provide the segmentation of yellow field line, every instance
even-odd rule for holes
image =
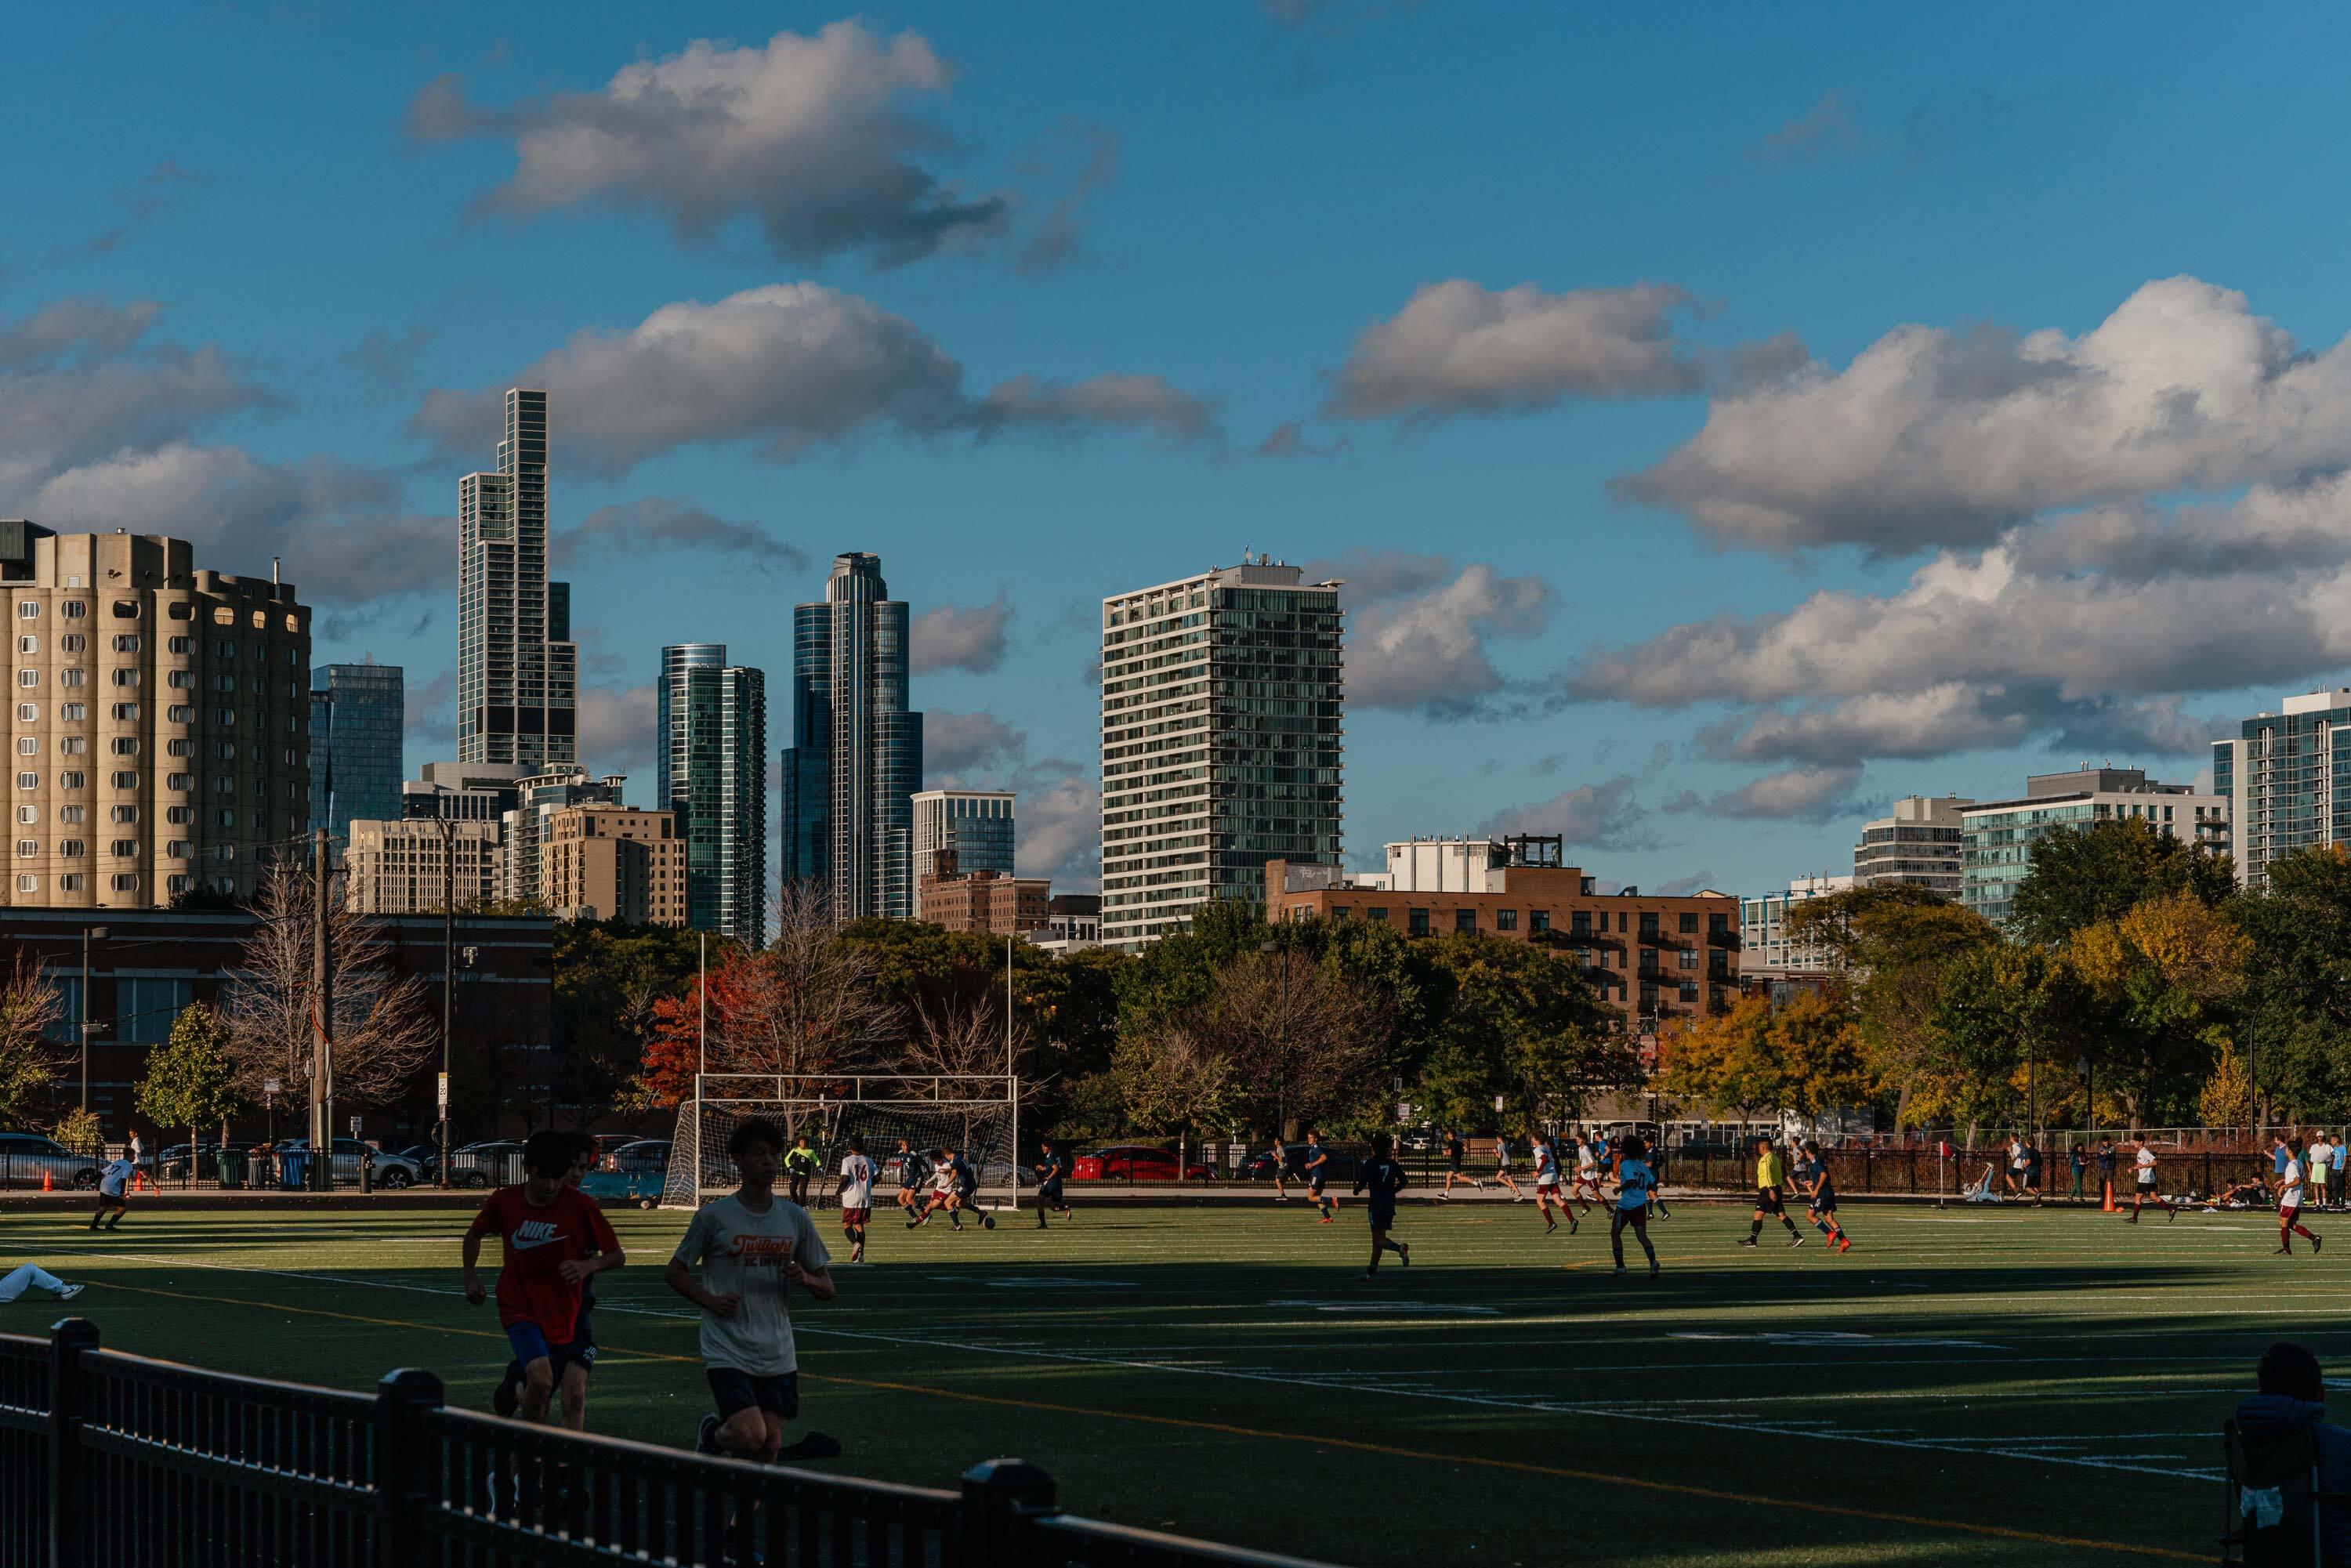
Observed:
[[[2064,1536],[2011,1528],[1740,1492],[1612,1473],[1475,1455],[1440,1453],[1348,1438],[1316,1437],[1223,1423],[972,1393],[925,1385],[802,1372],[803,1380],[1000,1407],[1144,1424],[1228,1436],[1274,1440],[1404,1458],[1424,1463],[1463,1465],[1825,1516],[1954,1531],[1986,1537],[2189,1562],[2207,1562],[2207,1554],[2090,1538]],[[97,1287],[173,1299],[291,1312],[468,1337],[504,1340],[504,1334],[476,1329],[120,1284]],[[629,1349],[622,1357],[698,1365],[700,1357]]]

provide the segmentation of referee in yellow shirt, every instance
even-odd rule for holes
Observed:
[[[1790,1247],[1802,1246],[1803,1238],[1785,1211],[1782,1192],[1786,1181],[1786,1162],[1767,1136],[1756,1139],[1756,1178],[1757,1198],[1749,1237],[1739,1244],[1744,1247],[1756,1247],[1766,1217],[1776,1217],[1788,1231]]]

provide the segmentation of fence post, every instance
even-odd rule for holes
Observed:
[[[80,1497],[82,1485],[78,1425],[83,1413],[81,1353],[98,1348],[100,1336],[96,1323],[78,1318],[66,1318],[54,1324],[51,1333],[52,1360],[51,1367],[48,1568],[83,1568]]]
[[[418,1512],[430,1497],[438,1476],[424,1417],[444,1405],[444,1390],[439,1378],[428,1371],[405,1367],[387,1374],[379,1383],[373,1422],[376,1437],[376,1471],[373,1479],[377,1494],[381,1562],[389,1565],[423,1562],[429,1555]]]
[[[999,1458],[979,1463],[962,1476],[961,1568],[1015,1568],[1030,1561],[1024,1528],[1029,1519],[1056,1511],[1054,1481],[1042,1469],[1018,1458]]]

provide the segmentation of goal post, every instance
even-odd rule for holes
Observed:
[[[738,1183],[726,1147],[736,1125],[757,1116],[774,1121],[789,1141],[805,1132],[820,1163],[808,1194],[810,1209],[837,1207],[838,1170],[852,1138],[859,1138],[876,1169],[877,1204],[894,1198],[898,1176],[895,1147],[902,1137],[927,1162],[933,1151],[951,1147],[960,1151],[977,1176],[979,1201],[988,1207],[1018,1208],[1019,1079],[1012,1075],[852,1074],[822,1076],[698,1072],[693,1097],[681,1103],[664,1186],[663,1207],[691,1209],[734,1190]]]

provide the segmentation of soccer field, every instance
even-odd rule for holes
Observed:
[[[1530,1205],[1406,1205],[1399,1224],[1416,1260],[1365,1284],[1363,1210],[1350,1204],[1331,1227],[1296,1202],[1207,1207],[1099,1207],[1040,1235],[1025,1214],[987,1231],[876,1225],[869,1266],[840,1269],[835,1303],[799,1303],[804,1424],[841,1438],[840,1472],[942,1486],[979,1458],[1018,1454],[1052,1471],[1067,1505],[1096,1516],[1350,1563],[2002,1564],[2213,1559],[2220,1516],[2218,1427],[2271,1338],[2291,1336],[2350,1364],[2337,1256],[2278,1258],[2266,1215],[2192,1215],[2131,1227],[2093,1212],[1854,1207],[1852,1254],[1788,1249],[1776,1226],[1748,1251],[1744,1209],[1685,1201],[1654,1228],[1666,1276],[1611,1276],[1604,1225],[1545,1238]],[[434,1368],[456,1403],[484,1407],[507,1354],[493,1310],[457,1297],[459,1212],[173,1210],[169,1198],[141,1202],[117,1234],[91,1237],[63,1212],[0,1214],[0,1265],[33,1260],[93,1287],[68,1309],[97,1321],[110,1348],[364,1390],[395,1364]],[[685,1217],[613,1211],[631,1266],[601,1280],[590,1429],[684,1446],[708,1402],[695,1357],[695,1312],[658,1280]],[[0,1312],[0,1332],[40,1333],[60,1312],[39,1293]]]

